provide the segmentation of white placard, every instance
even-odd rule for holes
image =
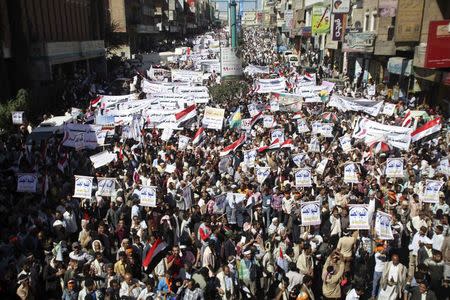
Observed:
[[[292,159],[294,163],[295,163],[297,167],[301,167],[301,166],[304,161],[306,154],[304,153],[300,153],[298,154],[293,154]]]
[[[263,127],[266,128],[272,128],[274,125],[274,116],[272,115],[264,115],[263,120]]]
[[[271,133],[271,143],[273,143],[277,138],[279,142],[279,143],[283,143],[285,139],[284,134],[284,129],[279,129],[279,128],[277,129],[273,129]]]
[[[391,226],[392,222],[392,218],[389,214],[379,211],[377,211],[375,222],[375,228],[378,238],[384,240],[393,240],[394,238]]]
[[[80,151],[84,149],[85,147],[85,134],[83,133],[77,133],[74,140],[74,145],[75,151]]]
[[[308,126],[307,121],[303,119],[298,119],[297,122],[297,128],[299,133],[305,133],[310,131],[309,127]]]
[[[93,181],[93,177],[86,176],[74,175],[75,179],[75,184],[74,193],[73,197],[78,198],[83,198],[90,199],[92,194]]]
[[[169,174],[173,173],[176,169],[176,165],[174,164],[168,164],[167,166],[166,164],[165,172],[169,173]]]
[[[426,182],[423,193],[421,198],[422,202],[427,203],[438,203],[439,199],[439,193],[444,183],[443,181],[433,180],[426,180]]]
[[[312,178],[311,169],[309,168],[300,168],[302,169],[298,169],[295,173],[295,184],[297,188],[302,187],[311,187],[312,185]]]
[[[439,172],[447,176],[449,176],[450,174],[450,166],[449,159],[450,158],[446,157],[440,160],[438,168],[437,167],[438,171]]]
[[[165,142],[169,141],[172,136],[172,135],[174,131],[172,128],[164,128],[162,133],[161,136],[161,140],[163,141],[167,141]]]
[[[225,109],[215,108],[207,106],[206,105],[202,122],[203,126],[204,127],[210,129],[222,130],[223,123],[225,111]]]
[[[156,207],[156,187],[154,186],[144,186],[140,189],[139,193],[140,205],[143,206],[152,207]]]
[[[311,138],[311,140],[308,146],[308,151],[311,152],[320,152],[320,143],[318,139],[316,138]]]
[[[255,149],[250,150],[244,151],[244,164],[248,167],[254,167],[257,154],[257,150]]]
[[[106,150],[105,151],[98,153],[89,157],[92,163],[94,168],[96,169],[108,164],[112,161],[116,159],[117,155],[114,153],[113,153]]]
[[[12,123],[18,125],[23,124],[23,116],[24,112],[22,111],[13,111],[12,114]]]
[[[256,172],[257,182],[260,184],[262,184],[267,178],[270,174],[270,167],[256,167]]]
[[[241,130],[246,131],[250,130],[251,128],[251,122],[252,118],[246,118],[241,120]]]
[[[321,224],[320,215],[321,210],[320,207],[320,201],[313,201],[309,202],[302,202],[301,205],[301,222],[302,226],[310,226],[319,225]]]
[[[313,122],[311,126],[312,126],[312,129],[311,134],[320,134],[322,126],[322,123],[320,122]]]
[[[352,150],[351,137],[349,135],[345,135],[339,138],[340,145],[344,152],[346,153]]]
[[[382,109],[382,114],[389,116],[391,116],[393,115],[395,111],[396,105],[391,103],[384,103],[383,110]]]
[[[188,144],[190,140],[190,138],[186,136],[182,135],[180,135],[178,141],[178,150],[184,150],[186,149]]]
[[[347,183],[358,183],[357,168],[357,167],[355,163],[349,163],[344,166],[344,182]]]
[[[17,174],[17,192],[34,193],[36,193],[38,178],[36,174],[28,173],[19,173],[21,174]]]
[[[111,178],[101,177],[102,178],[97,178],[98,186],[98,191],[101,197],[102,196],[111,197],[115,192],[115,184],[116,180],[115,178]]]
[[[270,111],[272,112],[276,112],[280,110],[279,101],[278,101],[274,99],[273,99],[271,100],[270,101]]]
[[[349,213],[349,229],[354,230],[366,230],[370,229],[369,220],[369,212],[368,205],[364,204],[350,204],[348,205]]]
[[[327,158],[325,158],[317,165],[316,172],[319,175],[323,175],[324,172],[329,159]]]
[[[404,176],[404,172],[403,167],[404,169],[404,163],[403,158],[387,158],[386,165],[385,173],[387,177],[398,178],[403,178]]]
[[[332,131],[333,133],[333,124],[326,123],[322,123],[321,127],[320,128],[320,134],[324,136],[325,137],[334,137]]]

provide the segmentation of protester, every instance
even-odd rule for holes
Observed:
[[[405,103],[394,99],[371,82],[359,93],[349,82],[341,86],[325,78],[332,68],[323,66],[317,74],[289,66],[277,52],[275,30],[243,29],[242,62],[251,71],[233,83],[220,83],[224,76],[215,71],[222,47],[226,48],[227,33],[221,29],[195,38],[168,62],[153,66],[144,74],[129,66],[134,93],[118,95],[93,95],[89,99],[75,95],[80,112],[73,122],[65,125],[63,134],[40,140],[23,128],[18,133],[2,137],[0,148],[1,185],[0,202],[1,299],[297,299],[448,299],[450,276],[448,133],[445,120],[439,109],[426,106],[416,100]],[[223,101],[211,96],[214,87],[234,88],[236,84],[249,87]],[[304,60],[318,65],[316,54],[304,51]]]

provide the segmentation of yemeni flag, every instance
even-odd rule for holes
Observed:
[[[94,99],[90,101],[90,105],[91,107],[95,107],[99,106],[99,105],[101,101],[102,96],[99,96]]]
[[[293,141],[292,139],[288,139],[286,140],[281,144],[281,148],[287,148],[291,149],[293,146]]]
[[[196,105],[194,104],[175,114],[175,118],[178,124],[180,124],[193,118],[197,115],[196,109]]]
[[[161,240],[162,239],[158,238],[147,253],[145,258],[143,262],[143,266],[146,271],[147,272],[151,272],[167,254],[170,249],[170,248],[166,242]]]
[[[202,142],[206,136],[206,133],[204,128],[202,127],[200,127],[195,134],[193,139],[192,141],[193,145],[196,145]]]
[[[240,138],[224,148],[220,153],[220,156],[225,156],[229,154],[231,152],[235,150],[245,142],[246,138],[245,134],[242,134]]]
[[[412,141],[413,142],[415,142],[432,134],[440,131],[442,127],[442,121],[440,117],[439,117],[428,122],[411,133]]]
[[[278,138],[276,138],[271,144],[267,146],[263,146],[259,148],[258,147],[258,152],[263,152],[267,150],[271,150],[276,149],[281,147],[280,142]]]
[[[259,113],[252,117],[251,121],[250,122],[250,130],[256,123],[256,122],[262,119],[263,119],[263,112],[259,112]]]
[[[412,119],[411,110],[408,109],[406,112],[404,117],[402,121],[402,125],[400,126],[405,127],[409,127],[412,123]]]

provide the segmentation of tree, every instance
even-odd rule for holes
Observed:
[[[228,80],[220,84],[209,87],[209,91],[212,98],[216,103],[222,104],[227,103],[234,98],[240,95],[244,95],[248,93],[249,87],[247,83],[243,81],[235,80]]]
[[[20,89],[17,94],[15,98],[5,103],[0,104],[0,128],[7,132],[13,129],[12,118],[12,112],[17,111],[24,111],[26,116],[29,111],[29,103],[30,99],[29,94],[26,89]]]

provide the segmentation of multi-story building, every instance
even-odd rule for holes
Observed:
[[[0,94],[2,100],[9,98],[20,88],[28,88],[34,91],[40,91],[33,94],[43,97],[51,97],[49,86],[54,85],[55,79],[65,73],[73,75],[77,69],[82,69],[88,72],[95,71],[99,74],[105,74],[106,70],[104,37],[105,33],[104,22],[104,0],[16,0],[12,1],[0,0],[0,10],[2,26],[2,54],[0,58],[0,64],[3,88]]]

